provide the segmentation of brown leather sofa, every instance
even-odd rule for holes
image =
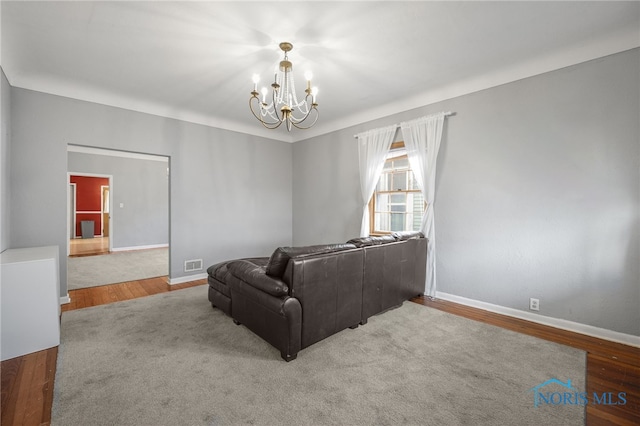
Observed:
[[[343,244],[277,248],[270,258],[251,258],[222,262],[208,268],[209,302],[232,317],[235,323],[244,325],[279,350],[286,361],[295,359],[299,351],[327,337],[347,328],[355,328],[360,324],[365,324],[370,317],[385,311],[423,293],[425,283],[427,240],[420,232],[405,232],[379,237],[355,238]]]

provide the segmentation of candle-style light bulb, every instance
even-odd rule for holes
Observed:
[[[264,104],[266,100],[266,96],[268,91],[266,87],[264,87],[261,89],[262,95],[262,101]]]
[[[257,74],[253,74],[252,80],[254,84],[254,88],[253,91],[257,91],[257,83],[259,82],[260,78],[261,77]]]
[[[313,87],[311,91],[312,95],[312,102],[315,103],[316,103],[316,96],[317,98],[318,89],[317,87]]]
[[[313,77],[313,75],[311,71],[307,70],[304,75],[307,82],[307,90],[310,90],[311,86],[311,81]]]

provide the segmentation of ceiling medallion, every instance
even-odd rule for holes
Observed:
[[[272,94],[267,102],[268,89],[263,87],[260,94],[257,90],[257,85],[260,79],[258,74],[253,75],[253,88],[249,102],[251,112],[267,129],[275,129],[284,123],[289,132],[293,127],[300,129],[308,129],[316,123],[318,116],[317,104],[316,99],[318,91],[316,87],[311,87],[312,74],[308,70],[305,74],[307,85],[304,99],[299,101],[296,94],[292,71],[293,65],[288,58],[288,52],[294,48],[290,42],[283,42],[278,45],[284,53],[284,59],[279,64],[275,71],[274,80],[272,84]]]

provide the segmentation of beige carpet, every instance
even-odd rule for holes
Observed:
[[[289,363],[282,361],[277,350],[209,305],[206,285],[133,300],[63,313],[61,342],[54,390],[53,425],[353,425],[580,425],[584,423],[584,406],[535,406],[532,388],[550,379],[571,380],[574,388],[584,390],[585,352],[466,319],[408,302],[401,307],[370,319],[367,325],[341,332],[301,351],[297,359]]]
[[[155,249],[115,252],[109,254],[94,256],[72,257],[68,258],[67,269],[67,290],[92,287],[142,279],[168,275],[168,248],[157,248]]]

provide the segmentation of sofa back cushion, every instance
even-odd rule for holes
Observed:
[[[398,241],[403,241],[411,239],[424,238],[424,234],[422,232],[418,231],[399,231],[401,232],[396,232],[392,233],[392,236]]]
[[[370,246],[375,245],[379,245],[394,242],[397,240],[391,235],[384,235],[382,236],[373,236],[354,238],[346,242],[349,244],[354,244],[357,248]]]
[[[272,254],[266,267],[266,274],[270,276],[280,278],[284,273],[290,259],[305,256],[329,253],[346,250],[355,249],[355,245],[346,243],[348,244],[340,244],[318,245],[298,247],[278,247]]]
[[[287,295],[289,290],[286,284],[277,278],[267,276],[265,273],[265,268],[247,260],[237,260],[229,263],[228,268],[229,272],[235,277],[253,287],[276,297],[281,297]]]

